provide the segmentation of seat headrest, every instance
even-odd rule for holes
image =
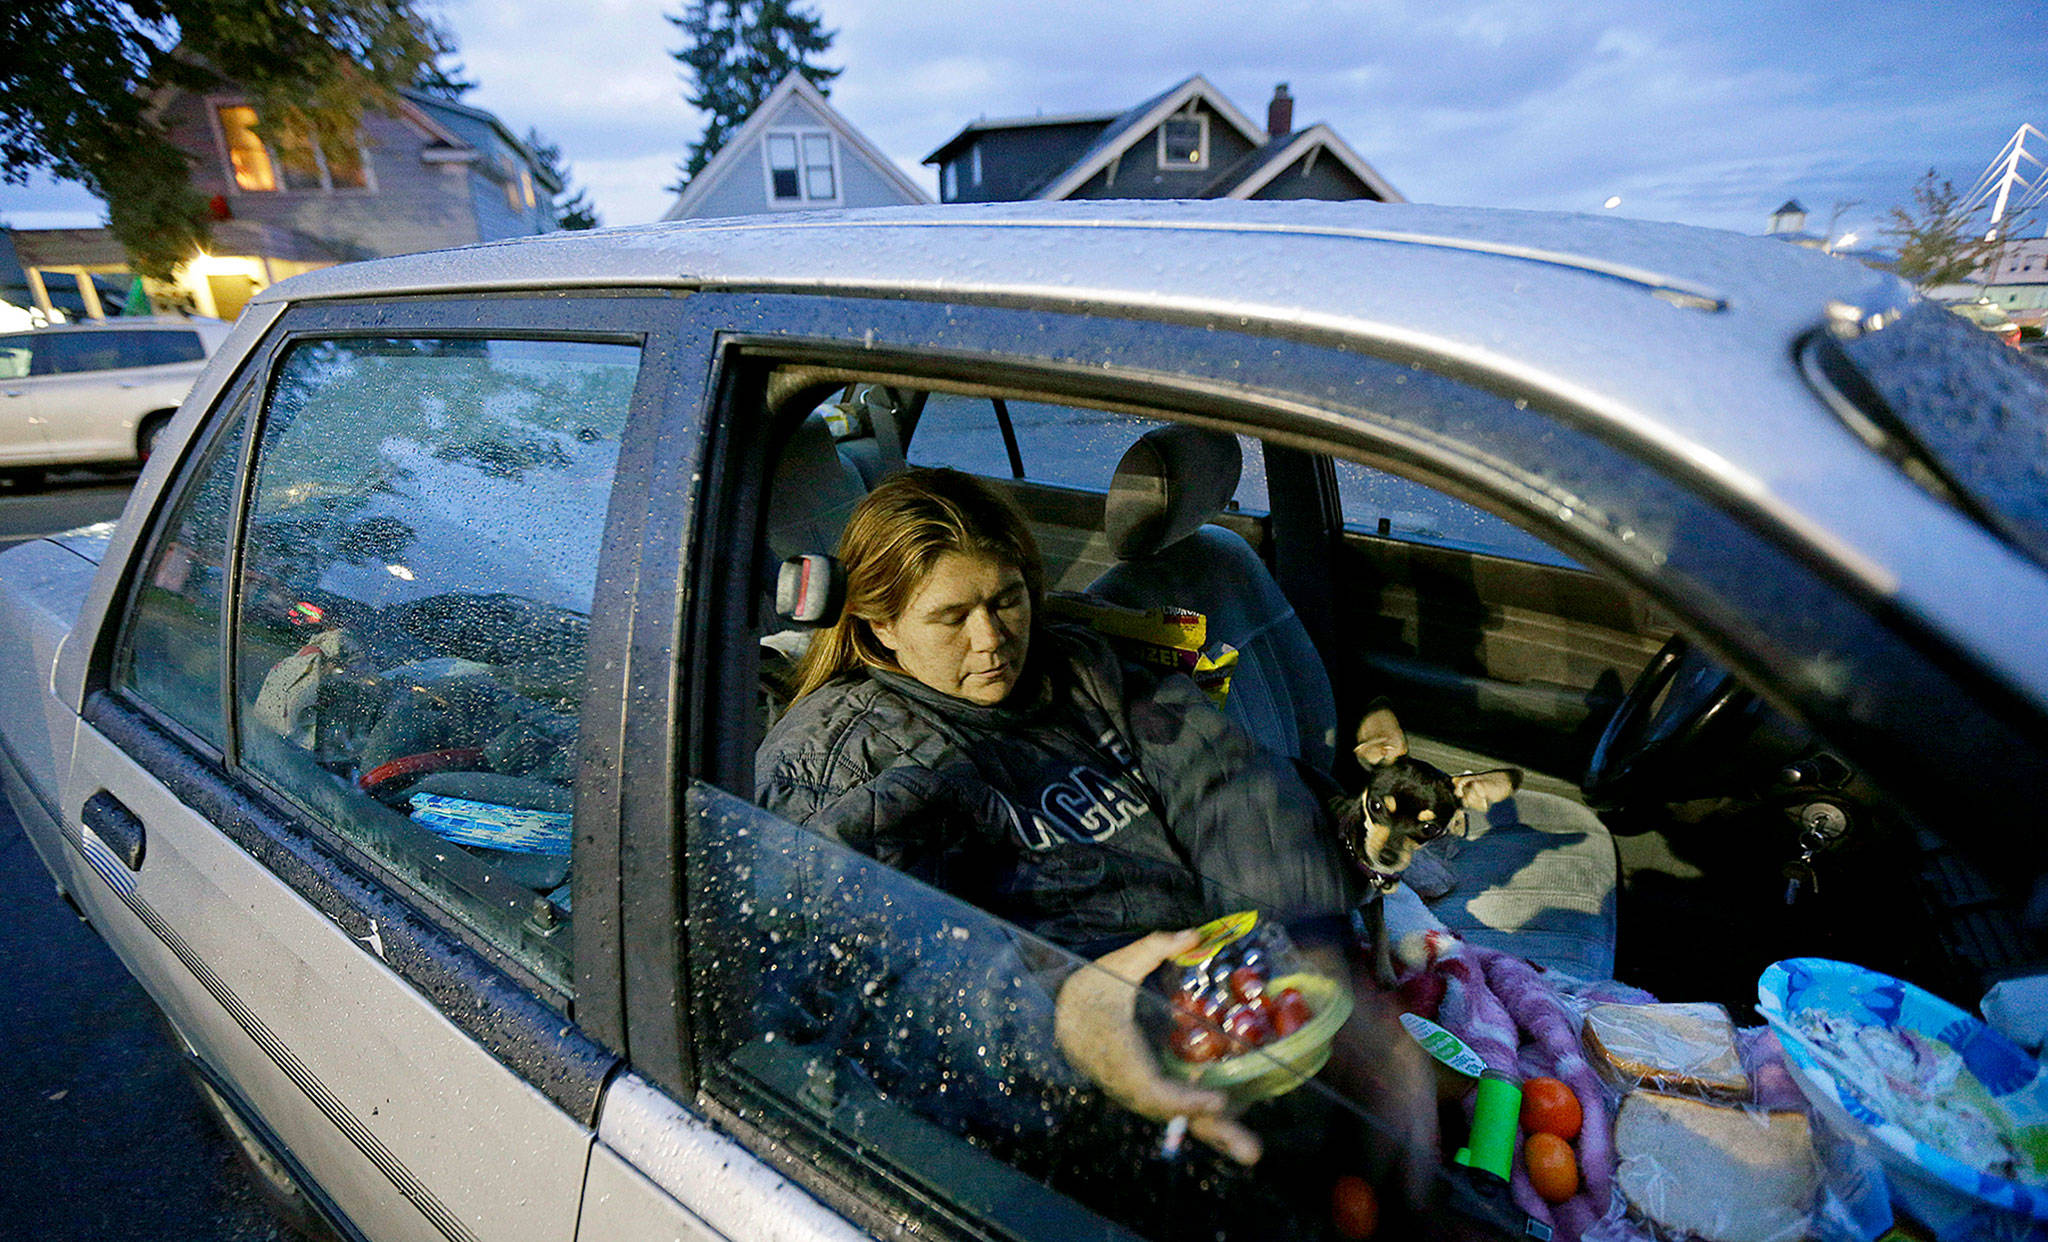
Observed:
[[[778,459],[768,499],[766,534],[769,551],[778,559],[811,552],[833,553],[851,512],[866,495],[866,487],[856,469],[841,457],[830,429],[823,416],[813,412],[793,429]]]
[[[1127,450],[1114,472],[1106,504],[1105,533],[1117,558],[1128,560],[1153,555],[1186,537],[1220,514],[1237,487],[1243,455],[1234,435],[1179,424],[1148,431]]]
[[[807,625],[831,625],[845,602],[845,574],[834,558],[822,554],[808,553],[787,558],[778,568],[775,605],[777,614],[786,620]]]

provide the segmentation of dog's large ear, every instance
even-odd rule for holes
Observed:
[[[1367,712],[1359,724],[1354,751],[1355,756],[1362,765],[1369,768],[1390,762],[1407,754],[1409,749],[1405,736],[1392,709],[1383,702],[1376,702]]]
[[[1522,770],[1514,768],[1505,768],[1486,772],[1461,774],[1451,778],[1454,791],[1465,808],[1474,811],[1484,811],[1494,803],[1506,800],[1518,790],[1523,778]]]

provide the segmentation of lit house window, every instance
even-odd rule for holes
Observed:
[[[1159,164],[1162,169],[1207,169],[1209,156],[1208,117],[1200,115],[1184,115],[1168,118],[1159,129]]]
[[[494,151],[494,161],[508,206],[514,213],[530,210],[535,206],[536,198],[529,167],[509,150],[499,145]]]
[[[232,176],[238,189],[249,191],[311,191],[365,188],[368,180],[362,151],[352,142],[315,143],[310,136],[292,131],[271,135],[268,141],[257,132],[259,120],[256,110],[248,105],[226,105],[216,110]]]
[[[820,131],[773,131],[766,136],[765,151],[771,198],[777,203],[802,204],[833,203],[839,200],[835,145],[831,134]]]

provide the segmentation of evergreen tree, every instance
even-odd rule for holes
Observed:
[[[453,102],[460,102],[462,98],[479,87],[479,82],[465,78],[466,66],[458,60],[444,68],[438,58],[422,65],[412,84],[415,89]]]
[[[22,184],[37,170],[80,184],[107,203],[110,227],[140,273],[162,279],[209,240],[207,203],[189,186],[190,157],[173,145],[149,106],[152,88],[173,85],[196,91],[234,89],[256,107],[263,131],[336,147],[352,143],[364,109],[389,106],[394,92],[446,49],[445,37],[410,0],[9,0],[0,9],[0,181]]]
[[[798,70],[824,94],[841,69],[820,67],[812,60],[828,51],[836,33],[823,27],[820,15],[806,11],[801,0],[693,0],[683,14],[668,19],[686,35],[687,45],[673,55],[683,66],[691,105],[711,115],[703,134],[691,148],[677,184],[668,188],[678,191],[701,171],[789,71]]]
[[[1999,243],[1986,239],[1974,209],[1966,208],[1952,184],[1930,169],[1914,187],[1912,208],[1894,207],[1889,212],[1891,223],[1883,232],[1900,243],[1899,275],[1924,287],[1962,282],[1993,256]]]
[[[559,145],[547,141],[536,128],[530,128],[525,140],[537,163],[562,188],[554,199],[560,227],[565,230],[586,230],[598,227],[602,224],[583,188],[577,187],[570,193],[570,175]]]

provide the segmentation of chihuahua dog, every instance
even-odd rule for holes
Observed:
[[[1368,709],[1357,730],[1354,753],[1367,775],[1366,789],[1355,801],[1347,799],[1338,818],[1339,839],[1350,858],[1380,896],[1395,889],[1420,847],[1442,836],[1465,837],[1467,811],[1481,812],[1516,793],[1523,777],[1520,769],[1508,768],[1453,776],[1412,755],[1396,715],[1385,700],[1376,700]],[[1383,903],[1374,899],[1368,916],[1381,983],[1392,983],[1391,946],[1386,943]]]

